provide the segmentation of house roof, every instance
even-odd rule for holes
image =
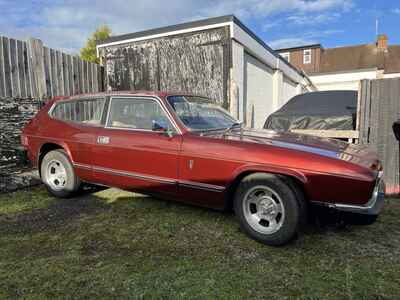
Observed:
[[[325,73],[342,72],[354,70],[369,69],[377,69],[384,70],[384,73],[400,73],[400,45],[388,46],[387,51],[379,50],[375,44],[365,44],[363,45],[359,45],[334,48],[322,49],[319,69],[314,73]]]
[[[319,44],[304,45],[296,47],[277,49],[277,53],[300,51],[298,50],[320,48],[320,62],[318,68],[313,71],[309,71],[308,74],[330,73],[345,72],[355,70],[375,69],[384,70],[385,74],[396,73],[400,73],[400,45],[387,46],[387,50],[379,49],[375,43],[373,44],[366,44],[333,48],[324,48]]]
[[[375,45],[371,44],[364,45],[359,45],[355,46],[343,47],[324,49],[321,52],[321,56],[320,67],[317,73],[323,73],[343,71],[350,70],[361,69],[376,68],[378,63],[378,51]]]
[[[400,73],[400,45],[394,45],[388,47],[388,51],[385,55],[384,61],[385,73]]]

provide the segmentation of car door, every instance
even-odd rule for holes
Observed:
[[[52,122],[47,130],[49,136],[55,138],[57,142],[63,145],[69,154],[73,164],[77,176],[86,181],[93,181],[92,165],[93,149],[97,136],[97,131],[102,125],[102,120],[106,98],[99,96],[85,97],[70,100],[66,100],[55,103],[49,113]]]
[[[150,192],[158,194],[177,195],[178,162],[182,139],[179,129],[174,124],[160,99],[152,97],[115,96],[110,98],[106,123],[104,128],[99,129],[93,153],[93,171],[97,182],[111,186],[115,186],[127,189]]]

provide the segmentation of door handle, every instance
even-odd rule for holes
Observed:
[[[98,144],[109,144],[110,140],[110,137],[106,136],[98,136],[97,141]]]

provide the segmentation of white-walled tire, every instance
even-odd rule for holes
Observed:
[[[67,198],[73,196],[79,189],[81,182],[79,178],[75,174],[72,164],[69,159],[65,151],[60,149],[58,149],[49,152],[45,155],[41,163],[41,175],[42,181],[45,185],[50,194],[60,198]]]
[[[296,236],[300,228],[302,217],[301,208],[298,201],[302,201],[302,199],[296,199],[296,192],[283,180],[278,176],[272,174],[260,173],[255,173],[244,178],[239,185],[236,192],[234,200],[234,208],[242,229],[250,237],[264,244],[275,246],[286,244]]]

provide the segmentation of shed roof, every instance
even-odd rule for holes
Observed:
[[[174,31],[178,31],[188,29],[195,27],[211,26],[212,25],[228,22],[238,21],[234,15],[227,15],[225,16],[217,17],[194,21],[179,24],[168,26],[137,32],[113,36],[105,40],[97,42],[97,45],[101,45],[133,39],[135,39],[148,36],[157,35]]]
[[[150,36],[166,34],[172,32],[191,29],[194,28],[211,26],[230,22],[234,23],[242,29],[265,48],[272,53],[278,58],[281,57],[270,47],[252,31],[239,20],[236,16],[232,15],[226,15],[224,16],[216,17],[199,20],[168,26],[137,32],[114,36],[109,37],[109,38],[102,41],[97,41],[97,46],[107,45],[108,44],[118,42],[124,42],[128,40],[143,38]]]
[[[96,42],[98,48],[127,43],[132,41],[149,39],[167,35],[176,35],[182,32],[196,31],[200,28],[215,28],[222,24],[233,23],[239,27],[266,50],[279,60],[284,64],[288,65],[290,69],[291,69],[303,78],[310,82],[306,74],[281,57],[278,53],[270,47],[260,38],[237,18],[233,15],[227,15],[223,16],[188,22],[180,24],[157,28],[138,32],[125,34],[111,37],[105,40]]]
[[[291,51],[298,50],[307,49],[318,48],[322,48],[321,44],[306,44],[308,45],[303,45],[294,47],[290,47],[275,49],[275,51],[279,52],[279,53],[287,51]]]

